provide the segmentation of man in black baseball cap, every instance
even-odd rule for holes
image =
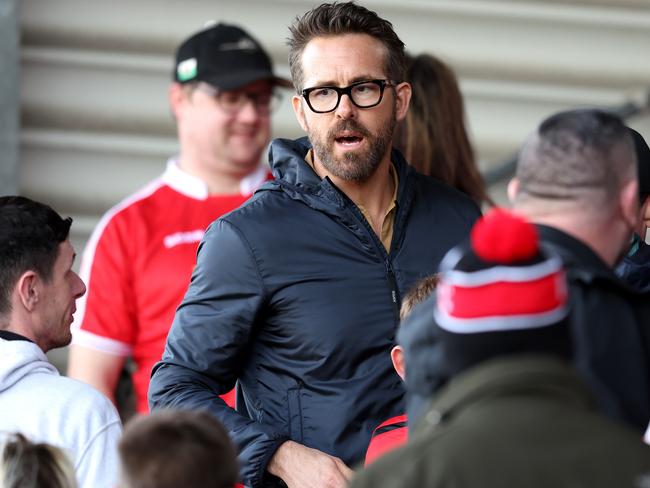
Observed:
[[[250,83],[265,80],[277,85],[288,87],[292,86],[288,80],[273,75],[271,59],[261,45],[252,37],[242,29],[236,26],[220,23],[196,33],[181,44],[176,53],[176,62],[173,79],[180,84],[201,81],[206,82],[219,89],[225,91],[238,89]]]
[[[270,115],[277,99],[275,89],[279,86],[288,86],[289,82],[273,74],[271,58],[257,41],[240,27],[220,23],[211,25],[192,35],[181,43],[174,57],[169,99],[179,138],[179,154],[169,160],[165,174],[109,212],[93,235],[84,258],[84,275],[89,286],[89,293],[82,312],[77,315],[75,338],[70,357],[69,375],[87,382],[114,399],[116,384],[126,358],[132,355],[137,369],[133,376],[137,409],[141,414],[148,411],[146,395],[152,366],[162,355],[166,337],[177,306],[183,298],[195,261],[196,249],[206,227],[214,220],[243,203],[257,187],[270,178],[268,167],[260,162],[270,136]],[[233,406],[233,398],[226,399]]]

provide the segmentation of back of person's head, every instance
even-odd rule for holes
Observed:
[[[28,270],[34,270],[46,283],[51,278],[53,266],[59,253],[59,245],[68,239],[72,218],[64,219],[49,206],[20,196],[0,196],[0,317],[6,316],[11,310],[11,293],[19,277]]]
[[[544,354],[569,359],[572,353],[568,323],[568,292],[564,269],[560,258],[541,246],[534,226],[522,218],[504,210],[496,209],[478,220],[471,232],[471,239],[448,252],[441,264],[433,314],[435,331],[444,361],[442,376],[448,378],[484,361],[512,354]]]
[[[77,484],[72,464],[64,452],[59,448],[46,443],[33,443],[19,433],[11,436],[4,445],[0,459],[0,488],[76,488]]]
[[[425,277],[416,282],[410,290],[404,296],[400,310],[400,321],[404,321],[411,312],[413,308],[422,302],[434,292],[439,281],[439,277],[438,274],[434,274]]]
[[[411,313],[413,309],[431,295],[435,290],[439,281],[439,277],[436,273],[425,277],[416,282],[404,296],[400,310],[400,329],[407,322],[406,319]],[[406,368],[402,346],[398,344],[391,349],[390,355],[392,363],[397,374],[403,379],[405,379],[406,373]]]
[[[135,418],[127,424],[122,438],[119,444],[119,452],[122,468],[120,488],[231,488],[237,483],[239,475],[235,448],[222,425],[209,413],[200,411],[166,410],[154,412],[150,415]]]
[[[529,137],[520,153],[516,175],[519,185],[514,205],[535,201],[545,206],[552,204],[594,213],[604,214],[619,203],[617,198],[624,185],[637,178],[635,152],[630,132],[618,116],[601,110],[593,109],[582,109],[562,112],[545,119],[536,131]]]
[[[405,119],[398,127],[395,137],[396,147],[402,151],[407,160],[418,172],[435,178],[466,193],[478,203],[491,202],[486,190],[484,182],[475,161],[475,155],[465,125],[465,114],[463,97],[455,74],[451,68],[439,59],[429,54],[421,54],[414,57],[407,54],[406,80],[411,84],[412,92],[409,110]]]
[[[303,89],[304,77],[302,69],[302,54],[307,44],[312,40],[319,37],[329,37],[350,34],[362,34],[369,35],[383,44],[386,49],[385,62],[385,74],[392,82],[397,83],[404,81],[405,59],[404,44],[396,34],[391,23],[377,15],[377,13],[353,2],[334,2],[321,4],[297,18],[289,28],[290,33],[288,41],[290,50],[289,57],[289,64],[294,86],[299,95]]]

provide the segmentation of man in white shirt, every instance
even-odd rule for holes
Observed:
[[[61,376],[44,354],[51,349],[68,345],[71,340],[71,326],[77,301],[86,291],[84,283],[71,268],[76,254],[68,239],[71,218],[63,219],[50,207],[23,197],[0,197],[0,359],[0,433],[20,432],[35,442],[46,442],[66,449],[73,463],[81,487],[99,488],[115,486],[118,472],[117,443],[121,434],[121,424],[116,410],[107,398],[86,384]]]

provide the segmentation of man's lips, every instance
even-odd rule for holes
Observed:
[[[336,143],[345,146],[349,147],[356,146],[360,145],[364,140],[364,136],[358,132],[350,131],[342,131],[335,136]]]

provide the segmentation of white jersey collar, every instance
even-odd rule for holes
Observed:
[[[190,197],[197,199],[204,200],[209,197],[208,187],[203,180],[181,169],[176,158],[170,158],[167,163],[167,167],[161,178],[163,182],[178,192]],[[242,196],[247,196],[253,193],[259,186],[267,180],[268,170],[262,163],[255,170],[240,181],[240,192]]]

